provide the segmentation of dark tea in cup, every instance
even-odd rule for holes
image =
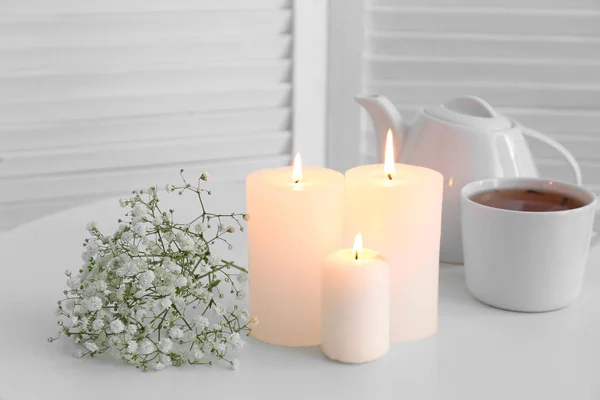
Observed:
[[[590,246],[600,241],[600,235],[593,236],[593,226],[598,202],[595,193],[584,187],[563,182],[535,178],[520,177],[516,178],[491,178],[469,183],[461,189],[461,221],[465,266],[465,278],[467,287],[474,297],[486,304],[504,309],[525,312],[541,312],[559,309],[573,303],[581,293]]]
[[[518,188],[500,188],[476,193],[469,198],[475,202],[490,207],[508,210],[527,212],[539,212],[562,211],[583,207],[587,204],[580,199],[564,193],[534,189]]]

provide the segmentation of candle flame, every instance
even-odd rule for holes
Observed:
[[[293,166],[293,168],[292,179],[294,183],[299,183],[302,178],[302,163],[301,158],[299,153],[297,153],[294,159]]]
[[[392,180],[395,173],[394,154],[393,136],[390,128],[387,133],[386,143],[385,148],[384,166],[384,170],[389,180]]]
[[[453,185],[453,178],[452,176],[449,180],[448,185],[450,187],[454,186]]]
[[[352,252],[356,261],[357,261],[362,254],[363,246],[363,242],[361,233],[358,233],[355,238],[353,247]]]

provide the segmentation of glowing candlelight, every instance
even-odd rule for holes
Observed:
[[[385,151],[384,166],[384,170],[389,180],[392,180],[395,173],[394,149],[393,144],[393,137],[391,129],[389,129],[387,134]]]
[[[292,180],[296,183],[299,183],[302,178],[302,163],[301,158],[299,153],[295,156],[293,164]]]

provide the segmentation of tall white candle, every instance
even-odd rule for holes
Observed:
[[[247,211],[250,217],[248,224],[249,256],[249,296],[250,314],[260,321],[252,330],[252,335],[256,338],[269,343],[288,346],[309,346],[321,344],[320,268],[327,255],[341,246],[343,230],[344,176],[338,172],[324,168],[306,167],[300,170],[299,162],[295,162],[296,172],[290,167],[264,170],[253,173],[247,179]]]
[[[360,363],[372,361],[387,353],[390,341],[389,320],[389,268],[383,258],[376,252],[370,249],[362,249],[362,240],[359,233],[355,240],[355,245],[353,249],[340,250],[330,255],[325,262],[322,272],[322,350],[331,359],[349,363]]]
[[[417,339],[433,334],[437,329],[437,318],[439,255],[443,185],[443,176],[434,170],[410,165],[394,164],[392,150],[386,153],[386,165],[368,165],[351,169],[346,172],[346,218],[345,241],[360,230],[369,240],[370,246],[387,258],[390,268],[391,326],[391,340],[398,341]]]

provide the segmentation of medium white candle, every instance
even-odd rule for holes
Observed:
[[[309,346],[321,344],[320,268],[327,255],[341,246],[343,231],[344,176],[330,169],[311,167],[300,168],[300,162],[295,162],[295,172],[289,167],[258,171],[247,177],[247,211],[250,217],[248,224],[249,256],[249,300],[250,314],[260,321],[252,330],[252,335],[256,338],[269,343],[288,346]]]
[[[437,329],[439,254],[443,184],[443,176],[434,170],[410,165],[394,164],[391,142],[389,140],[385,165],[369,165],[351,169],[346,172],[346,227],[345,240],[349,240],[359,229],[369,240],[370,246],[383,255],[388,261],[390,267],[391,327],[391,340],[396,341],[418,339],[435,333]]]
[[[322,272],[321,290],[322,298],[322,351],[331,359],[349,363],[360,363],[372,361],[387,353],[390,341],[389,320],[389,268],[383,258],[375,251],[368,249],[362,249],[362,240],[359,233],[355,240],[355,245],[353,249],[340,250],[330,255],[325,262]]]

